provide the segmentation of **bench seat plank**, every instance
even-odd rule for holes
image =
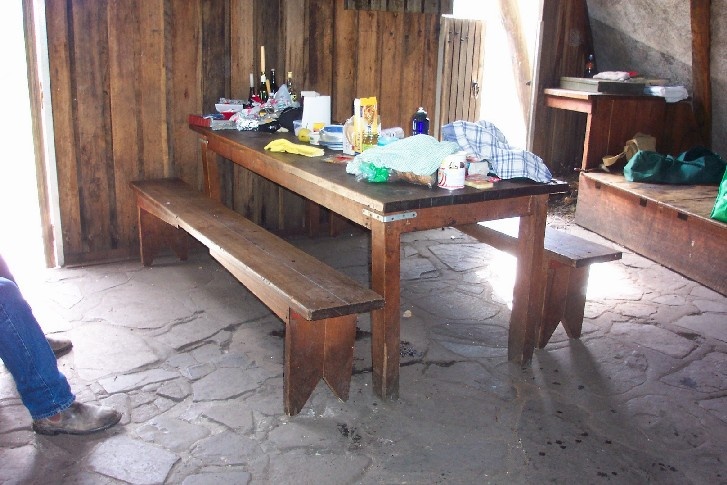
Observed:
[[[574,267],[583,267],[591,264],[616,260],[622,258],[622,253],[600,244],[585,240],[577,236],[560,231],[547,226],[545,233],[544,248],[548,257],[555,259],[564,264]],[[484,242],[493,241],[493,246],[510,254],[516,254],[518,229],[517,218],[489,221],[477,224],[458,226],[459,230]]]
[[[167,214],[166,220],[171,220],[210,249],[211,255],[217,259],[238,278],[244,277],[246,286],[269,305],[278,316],[287,321],[289,307],[308,320],[317,320],[346,314],[366,312],[383,307],[383,298],[372,290],[365,288],[353,280],[243,217],[238,213],[194,190],[179,179],[163,179],[137,182],[133,184],[139,194],[155,206],[155,213]],[[269,299],[276,303],[270,306]]]

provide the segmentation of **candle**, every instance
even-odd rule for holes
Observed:
[[[263,46],[260,47],[261,57],[261,73],[264,73],[265,71],[265,47]]]
[[[250,82],[250,86],[251,88],[255,86],[253,73],[250,73],[249,82]]]

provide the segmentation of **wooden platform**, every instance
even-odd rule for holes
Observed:
[[[709,215],[716,199],[718,186],[684,186],[638,183],[626,181],[622,174],[592,173],[581,173],[576,214],[576,223],[702,284],[722,294],[727,295],[727,259],[724,254],[727,241],[727,224],[711,219]]]

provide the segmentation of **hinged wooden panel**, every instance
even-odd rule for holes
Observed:
[[[482,50],[485,26],[483,22],[478,20],[462,19],[444,16],[441,21],[440,36],[437,107],[431,132],[435,137],[439,137],[440,127],[450,122],[459,120],[476,121],[479,117],[480,106],[479,91],[482,84],[482,64],[483,54]]]

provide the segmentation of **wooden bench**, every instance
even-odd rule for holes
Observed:
[[[622,252],[607,247],[552,228],[546,228],[544,244],[544,264],[548,274],[546,282],[544,302],[537,344],[538,348],[544,348],[560,322],[569,338],[579,338],[581,334],[590,264],[615,260],[622,258]],[[517,244],[518,225],[509,220],[457,226],[459,230],[489,245],[511,254],[516,254]]]
[[[353,362],[353,352],[356,329],[356,314],[382,308],[385,302],[381,296],[250,221],[231,209],[195,190],[179,179],[159,179],[130,183],[137,197],[141,261],[148,267],[160,250],[170,246],[181,260],[187,260],[190,235],[208,248],[211,255],[286,323],[284,361],[284,410],[291,416],[301,411],[320,379],[324,379],[335,394],[344,401],[348,398]]]

